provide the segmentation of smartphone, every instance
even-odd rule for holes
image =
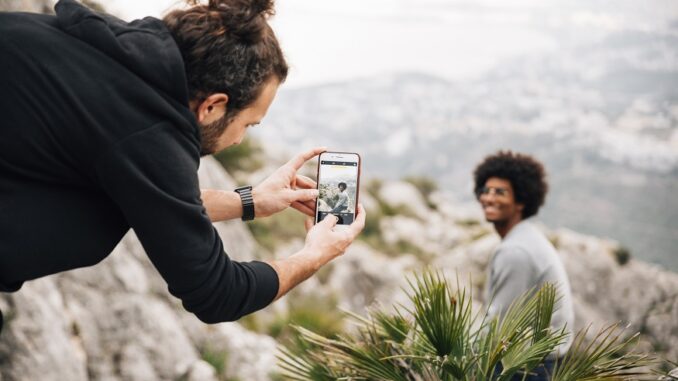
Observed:
[[[345,228],[353,222],[356,215],[359,196],[359,191],[361,167],[361,158],[357,153],[337,152],[324,152],[319,155],[318,164],[318,183],[319,196],[317,200],[315,223],[321,222],[329,213],[338,217],[337,228]]]

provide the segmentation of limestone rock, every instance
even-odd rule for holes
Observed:
[[[203,352],[208,352],[213,356],[223,356],[226,367],[222,376],[229,379],[260,381],[266,381],[274,371],[276,362],[275,356],[276,352],[276,341],[268,336],[248,331],[237,323],[224,323],[213,325],[205,325],[188,314],[182,314],[180,318],[183,327],[192,341],[194,347]]]
[[[341,296],[339,307],[361,314],[365,314],[365,309],[377,301],[382,305],[388,307],[397,303],[406,303],[407,299],[402,288],[407,289],[407,283],[406,276],[419,267],[417,259],[413,256],[409,255],[392,258],[374,251],[367,245],[357,242],[352,245],[343,256],[336,259],[333,264],[334,268],[328,280],[328,287]]]
[[[486,271],[492,252],[499,243],[498,235],[490,234],[444,253],[435,259],[432,264],[433,268],[441,269],[448,280],[452,282],[458,280],[460,286],[465,287],[469,285],[473,285],[473,295],[474,299],[480,302],[484,302],[485,297]]]
[[[271,337],[247,331],[237,323],[206,325],[182,309],[181,302],[168,293],[167,285],[149,260],[136,236],[130,231],[107,258],[98,265],[27,282],[18,293],[0,294],[0,306],[7,322],[0,336],[0,380],[158,380],[173,379],[209,381],[226,378],[254,381],[268,380],[275,369],[276,343]],[[361,314],[375,302],[387,307],[397,304],[407,304],[408,277],[429,265],[453,281],[459,277],[460,285],[472,284],[474,300],[483,302],[486,271],[490,256],[500,239],[487,224],[473,217],[478,209],[432,195],[437,210],[430,210],[413,185],[402,182],[395,182],[383,187],[379,198],[393,206],[406,206],[413,213],[385,218],[381,222],[384,241],[396,245],[401,239],[433,255],[429,264],[412,255],[388,256],[361,242],[354,243],[344,255],[336,258],[323,269],[324,273],[307,280],[295,291],[300,295],[337,297],[339,308]],[[620,321],[644,333],[643,349],[664,348],[660,355],[678,359],[678,275],[635,260],[621,267],[615,259],[616,242],[580,234],[564,229],[554,231],[544,230],[557,248],[572,283],[578,330],[589,323],[600,325]],[[256,242],[242,221],[215,224],[229,254],[236,260],[253,260],[261,254]],[[236,184],[212,158],[205,158],[199,172],[201,187],[231,190]],[[264,321],[284,315],[288,305],[285,297],[259,313]],[[286,257],[303,247],[303,240],[294,240],[276,249],[276,257]],[[222,358],[223,365],[214,367],[205,361],[207,352]],[[377,201],[365,195],[362,200],[376,208]]]
[[[390,181],[383,183],[379,190],[379,197],[386,203],[394,207],[403,207],[421,218],[426,218],[428,208],[423,197],[417,188],[412,184],[402,181]]]
[[[0,372],[4,380],[88,380],[86,355],[81,346],[71,335],[73,322],[69,315],[64,312],[64,300],[55,283],[54,279],[44,278],[25,284],[20,292],[12,294],[1,294],[5,324],[0,335]]]
[[[215,369],[208,363],[202,360],[199,360],[192,364],[185,375],[183,379],[187,381],[216,381],[218,380]]]
[[[19,11],[23,12],[44,13],[52,13],[53,7],[53,2],[49,0],[0,0],[0,11]]]
[[[455,246],[461,242],[465,237],[463,231],[451,223],[446,223],[440,214],[431,213],[425,223],[416,218],[402,216],[384,217],[380,223],[380,228],[385,242],[393,245],[403,241],[410,243],[426,253],[436,254]]]
[[[228,352],[228,360],[226,373],[228,377],[241,380],[264,381],[269,380],[271,375],[275,369],[276,361],[275,355],[276,351],[276,344],[275,340],[267,336],[253,333],[234,323],[225,323],[217,326],[215,332],[216,338],[215,343],[223,346],[224,350]]]

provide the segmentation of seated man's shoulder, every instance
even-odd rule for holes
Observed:
[[[495,261],[495,265],[511,267],[515,268],[520,267],[524,267],[526,271],[529,268],[538,273],[542,273],[553,267],[557,259],[557,253],[551,244],[544,238],[544,240],[504,242],[498,247]]]
[[[530,249],[519,243],[503,243],[497,248],[497,252],[495,258],[495,262],[505,264],[524,265],[528,265],[534,262],[535,258]]]

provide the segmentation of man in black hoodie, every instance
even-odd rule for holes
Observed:
[[[0,292],[17,291],[25,281],[71,269],[93,265],[105,258],[130,228],[134,229],[152,262],[168,284],[169,291],[182,300],[184,307],[206,323],[236,320],[269,304],[342,253],[364,227],[364,209],[349,231],[333,231],[334,217],[313,227],[310,219],[305,248],[288,258],[276,261],[239,263],[229,259],[211,222],[241,217],[245,220],[272,215],[290,206],[313,216],[316,183],[295,173],[306,162],[324,149],[315,149],[295,157],[258,186],[228,190],[200,190],[197,175],[200,157],[240,143],[248,127],[260,123],[288,71],[276,38],[266,20],[273,13],[271,0],[210,0],[208,4],[172,12],[162,20],[149,17],[129,23],[93,11],[72,0],[60,0],[54,16],[23,13],[0,13]]]

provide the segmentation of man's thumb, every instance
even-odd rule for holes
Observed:
[[[319,224],[328,229],[332,229],[337,223],[339,218],[332,214],[329,214],[325,216],[325,217]]]

